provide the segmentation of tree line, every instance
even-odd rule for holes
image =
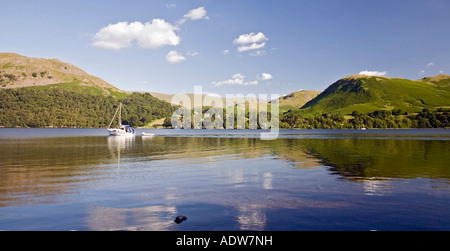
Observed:
[[[426,108],[417,113],[411,113],[405,112],[400,109],[386,110],[381,110],[368,113],[363,113],[355,111],[350,115],[344,116],[337,114],[329,113],[313,116],[304,116],[300,110],[294,110],[279,115],[279,125],[280,129],[360,129],[365,128],[369,129],[408,128],[450,128],[450,109],[439,108],[434,110]],[[257,113],[257,129],[264,129],[271,125],[260,126],[260,117],[264,115],[263,121],[270,121],[272,116],[268,110],[267,113]],[[171,116],[165,119],[163,126],[166,128],[176,127],[177,128],[183,128],[183,125],[171,125]],[[245,129],[251,128],[249,122],[249,112],[245,112]],[[226,116],[219,120],[223,124],[222,128],[226,128]],[[194,128],[193,119],[193,111],[191,111],[191,125],[187,128]],[[234,122],[235,120],[234,128],[239,130],[236,123],[237,119],[235,111]],[[202,112],[203,119],[209,108],[204,108]],[[222,114],[226,114],[225,108]]]
[[[168,128],[172,127],[171,120],[172,115],[179,107],[172,107],[170,103],[155,98],[147,93],[133,93],[123,98],[118,99],[112,96],[100,95],[55,89],[49,89],[16,88],[18,89],[0,89],[0,127],[29,127],[34,128],[45,127],[68,128],[103,128],[107,127],[119,103],[123,103],[122,116],[122,123],[137,127],[144,126],[157,119],[165,118],[164,127]],[[335,129],[388,128],[450,128],[450,109],[443,108],[433,109],[426,108],[417,113],[408,113],[398,109],[377,111],[366,113],[355,111],[350,115],[346,116],[330,113],[313,116],[306,116],[299,110],[291,110],[279,116],[279,124],[281,129]],[[222,118],[211,117],[211,121],[223,123],[223,128],[227,128],[226,112],[224,109]],[[272,117],[270,111],[266,113],[258,113],[257,121],[260,122],[260,116],[264,116],[263,120],[270,121]],[[245,128],[251,128],[248,110],[245,115]],[[212,107],[205,107],[202,111],[202,118],[209,111]],[[235,109],[235,128],[237,128],[237,113]],[[114,120],[113,127],[118,123]],[[258,129],[262,128],[258,122]],[[190,114],[194,116],[193,109]]]
[[[448,109],[439,108],[435,110],[424,108],[421,112],[410,114],[399,109],[375,111],[368,113],[363,113],[355,111],[349,116],[342,116],[337,114],[329,113],[309,117],[305,117],[298,111],[291,111],[282,115],[280,119],[280,128],[285,129],[357,129],[366,128],[370,129],[403,128],[450,128],[450,110]]]
[[[173,114],[179,118],[173,121],[172,116],[165,119],[163,125],[165,128],[188,129],[198,129],[201,127],[195,124],[196,119],[200,120],[202,130],[203,129],[270,129],[272,124],[272,114],[268,111],[255,111],[251,112],[247,110],[242,112],[242,117],[235,106],[233,113],[227,114],[230,111],[225,108],[206,107],[202,107],[200,118],[196,118],[196,112],[194,109],[180,108]],[[186,113],[189,117],[185,118]]]
[[[71,128],[102,128],[107,127],[112,118],[119,103],[123,103],[122,116],[123,124],[128,124],[135,127],[144,126],[157,119],[168,117],[173,113],[174,108],[168,103],[155,98],[149,94],[133,93],[124,98],[118,99],[112,96],[99,95],[54,89],[16,88],[18,89],[0,89],[0,127],[29,127],[33,128],[44,127]],[[117,124],[116,120],[113,125]]]

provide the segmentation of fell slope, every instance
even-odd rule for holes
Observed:
[[[97,77],[90,75],[81,69],[69,63],[64,63],[57,59],[32,58],[13,53],[0,53],[0,88],[6,89],[28,87],[33,87],[53,85],[57,85],[63,83],[72,83],[72,85],[68,85],[62,86],[67,89],[74,88],[74,84],[80,87],[92,87],[96,88],[98,92],[108,95],[114,93],[125,93],[114,86]],[[89,88],[83,88],[87,90]]]
[[[300,90],[301,91],[294,92],[279,98],[279,102],[280,112],[285,112],[291,109],[296,109],[300,108],[310,101],[316,97],[321,93],[320,91],[316,91]]]
[[[71,64],[62,62],[56,59],[49,59],[31,58],[12,53],[0,53],[0,127],[107,127],[113,115],[119,102],[124,104],[122,123],[134,126],[143,126],[155,120],[171,116],[175,108],[168,103],[158,99],[147,93],[129,93],[119,89],[99,78],[88,74],[79,68]]]
[[[437,108],[441,107],[446,108],[450,107],[450,76],[442,74],[434,77],[424,78],[416,81],[398,78],[377,77],[373,77],[361,75],[354,75],[339,80],[330,86],[322,93],[315,98],[304,105],[301,109],[303,114],[310,115],[324,114],[329,112],[343,115],[350,114],[354,111],[367,113],[377,110],[385,110],[400,109],[407,112],[416,112],[420,111],[424,108]]]

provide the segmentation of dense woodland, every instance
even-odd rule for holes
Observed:
[[[0,89],[0,127],[28,127],[35,128],[39,127],[78,128],[102,128],[107,127],[112,118],[119,103],[123,103],[122,118],[123,123],[136,127],[144,126],[157,119],[167,118],[164,124],[165,127],[171,127],[171,117],[176,108],[166,102],[159,100],[148,94],[134,93],[119,99],[112,96],[99,95],[54,89],[16,88],[18,89]],[[345,129],[376,128],[450,128],[450,109],[437,108],[439,109],[425,109],[417,113],[408,113],[399,109],[378,111],[367,113],[362,113],[355,111],[350,115],[344,116],[330,113],[313,116],[304,116],[300,110],[292,110],[280,115],[280,129]],[[249,127],[248,113],[247,111],[245,127]],[[203,114],[207,113],[210,108],[203,108]],[[267,115],[269,122],[272,116],[269,111]],[[226,129],[226,118],[221,120]],[[235,126],[237,120],[235,116]],[[258,128],[262,127],[258,123]]]
[[[290,111],[280,115],[280,121],[279,123],[280,129],[359,129],[363,128],[372,129],[426,128],[450,128],[450,110],[441,108],[434,110],[425,108],[421,112],[410,114],[399,109],[375,111],[370,113],[362,113],[355,111],[351,115],[343,116],[330,113],[314,116],[303,117],[300,110]],[[271,116],[270,111],[266,114],[262,113],[257,113],[258,129],[271,127],[269,125],[261,126],[259,122],[260,120],[259,116],[267,116],[263,121],[271,121]],[[167,118],[164,122],[164,127],[168,128],[172,127],[171,118]],[[249,113],[247,112],[245,116],[245,128],[249,129]],[[222,118],[223,128],[226,128],[226,117]],[[191,128],[193,128],[193,115],[191,112]],[[203,116],[209,110],[203,108]],[[181,124],[174,127],[182,128]],[[235,114],[235,129],[237,119]],[[225,108],[222,114],[226,114]]]
[[[71,128],[75,127],[80,128],[103,128],[108,126],[118,106],[119,102],[123,103],[122,118],[123,123],[138,127],[139,126],[144,126],[157,119],[171,116],[175,109],[168,103],[157,99],[148,94],[134,93],[118,100],[112,96],[98,95],[53,89],[16,88],[18,89],[0,89],[0,126],[5,127],[54,127],[63,128],[67,127]],[[115,121],[113,125],[118,124]]]
[[[399,109],[376,111],[369,113],[362,113],[355,111],[349,116],[343,116],[329,113],[311,117],[304,117],[297,111],[292,111],[285,114],[280,118],[280,127],[284,129],[296,128],[301,129],[346,129],[377,128],[381,129],[390,128],[450,128],[450,114],[449,110],[440,108],[435,110],[425,108],[420,113],[412,113],[410,114]]]

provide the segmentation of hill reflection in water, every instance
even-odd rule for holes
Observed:
[[[317,137],[285,137],[272,141],[262,141],[255,137],[231,137],[167,136],[126,138],[95,136],[0,139],[1,162],[0,183],[0,227],[13,230],[27,228],[43,230],[66,229],[68,225],[80,230],[322,230],[346,229],[350,230],[387,229],[404,229],[411,225],[419,229],[446,229],[449,225],[449,211],[450,199],[449,140],[436,138],[418,139],[411,136],[396,138],[374,135],[354,136],[347,134],[339,134],[328,137],[321,134]],[[188,220],[179,225],[173,223],[173,219],[179,214],[188,216]],[[28,221],[15,221],[17,208]],[[42,218],[53,223],[42,226]]]

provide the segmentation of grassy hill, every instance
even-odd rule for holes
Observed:
[[[280,112],[285,112],[291,109],[298,109],[302,107],[308,102],[315,98],[316,97],[321,93],[320,91],[316,91],[300,90],[301,91],[294,92],[287,95],[285,95],[279,98],[279,102]]]
[[[378,110],[387,110],[400,109],[407,112],[418,112],[425,108],[450,108],[450,76],[446,75],[440,75],[433,77],[424,78],[416,81],[398,78],[377,77],[373,77],[361,75],[354,75],[339,80],[330,86],[322,93],[312,100],[307,103],[300,109],[302,114],[307,115],[315,115],[327,113],[332,113],[344,115],[350,114],[354,111],[365,113],[372,112]]]
[[[90,75],[81,69],[69,63],[64,63],[57,59],[32,58],[13,53],[0,53],[0,87],[4,89],[31,87],[52,88],[56,88],[76,91],[81,92],[93,93],[107,95],[114,95],[118,97],[124,97],[125,92],[97,77]]]
[[[129,93],[121,90],[99,78],[88,74],[74,65],[62,62],[56,59],[49,59],[31,58],[12,53],[0,53],[0,127],[106,127],[111,119],[119,102],[124,104],[122,118],[124,123],[134,126],[143,126],[155,120],[171,116],[174,110],[170,103],[160,100],[147,93]]]
[[[31,58],[12,53],[0,53],[0,127],[103,127],[107,126],[119,102],[124,103],[123,122],[135,126],[151,126],[153,121],[170,117],[176,108],[171,106],[170,102],[173,95],[154,93],[125,92],[97,77],[90,75],[76,66],[53,59]],[[312,91],[301,91],[280,97],[280,123],[283,128],[360,128],[364,126],[371,128],[450,128],[450,75],[441,75],[416,80],[358,75],[354,75],[339,80],[327,88],[324,92]],[[224,98],[216,96],[218,102],[226,103]],[[193,94],[188,94],[189,98],[193,100]]]

